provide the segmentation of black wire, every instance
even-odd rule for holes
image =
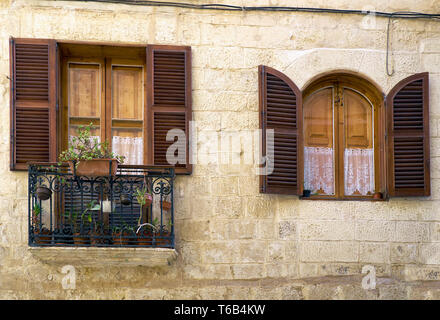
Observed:
[[[70,1],[87,2],[95,2],[106,3],[123,4],[144,6],[175,7],[191,9],[208,10],[235,11],[261,11],[284,12],[304,12],[325,13],[348,14],[370,15],[371,14],[382,17],[389,17],[407,19],[440,19],[440,14],[434,14],[415,12],[391,12],[370,11],[346,9],[315,8],[311,7],[291,7],[269,6],[240,6],[224,4],[195,4],[180,2],[167,2],[157,1],[135,0],[72,0]]]
[[[392,76],[395,72],[394,67],[391,73],[389,70],[390,32],[390,26],[392,19],[429,19],[440,20],[440,14],[432,14],[408,11],[392,12],[367,11],[347,9],[314,8],[310,7],[290,7],[268,6],[239,6],[224,4],[197,4],[173,2],[152,1],[140,0],[72,0],[70,1],[109,3],[147,6],[174,7],[191,9],[208,10],[233,11],[255,11],[278,12],[297,12],[320,13],[348,14],[367,15],[371,15],[388,18],[387,30],[386,63],[386,71],[388,76]]]

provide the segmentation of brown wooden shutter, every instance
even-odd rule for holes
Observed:
[[[399,82],[391,91],[387,97],[387,109],[388,171],[388,189],[390,196],[430,196],[429,131],[429,80],[428,73],[421,73],[409,77]]]
[[[180,129],[184,131],[186,135],[185,147],[186,151],[186,163],[177,163],[175,166],[177,173],[183,173],[190,174],[193,167],[189,163],[189,123],[192,119],[191,96],[191,48],[186,46],[173,46],[151,45],[147,47],[147,107],[148,121],[147,126],[149,130],[148,152],[149,164],[170,166],[166,158],[166,153],[169,146],[175,142],[170,141],[166,141],[167,132],[171,129]]]
[[[10,47],[11,100],[10,117],[11,136],[10,141],[11,147],[10,166],[11,170],[27,170],[27,162],[49,162],[56,161],[56,44],[54,40],[27,39],[11,39]]]
[[[273,158],[274,170],[270,175],[260,175],[260,193],[288,194],[302,194],[303,187],[302,144],[302,94],[295,84],[286,76],[280,72],[265,66],[259,66],[260,127],[262,130],[262,151],[263,156],[267,156],[267,147],[273,149],[274,159]],[[266,129],[274,129],[274,144],[266,143]]]

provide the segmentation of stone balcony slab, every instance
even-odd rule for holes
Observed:
[[[65,265],[69,264],[74,266],[95,267],[115,266],[124,267],[134,267],[138,266],[157,267],[161,267],[171,265],[176,259],[178,255],[176,249],[162,248],[120,248],[110,247],[106,248],[100,247],[29,247],[29,251],[38,259],[47,264],[61,265]]]

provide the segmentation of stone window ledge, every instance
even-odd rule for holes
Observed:
[[[64,265],[69,264],[75,266],[93,267],[116,266],[120,266],[133,267],[140,266],[157,267],[170,265],[177,257],[177,252],[175,249],[163,248],[123,248],[107,247],[109,248],[97,247],[29,247],[29,251],[38,259],[47,264]]]

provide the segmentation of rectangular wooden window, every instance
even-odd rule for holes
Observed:
[[[62,84],[63,112],[62,120],[63,124],[63,135],[62,149],[66,149],[71,136],[75,135],[79,126],[93,124],[92,136],[102,142],[107,141],[111,150],[116,153],[126,157],[125,164],[136,165],[142,165],[147,164],[145,155],[146,151],[145,136],[146,131],[144,119],[146,106],[144,90],[145,74],[145,50],[120,47],[119,51],[113,47],[100,46],[101,49],[97,52],[96,46],[78,46],[62,45],[62,49],[64,53],[62,67],[63,80]],[[86,47],[92,52],[91,56],[87,56]]]

